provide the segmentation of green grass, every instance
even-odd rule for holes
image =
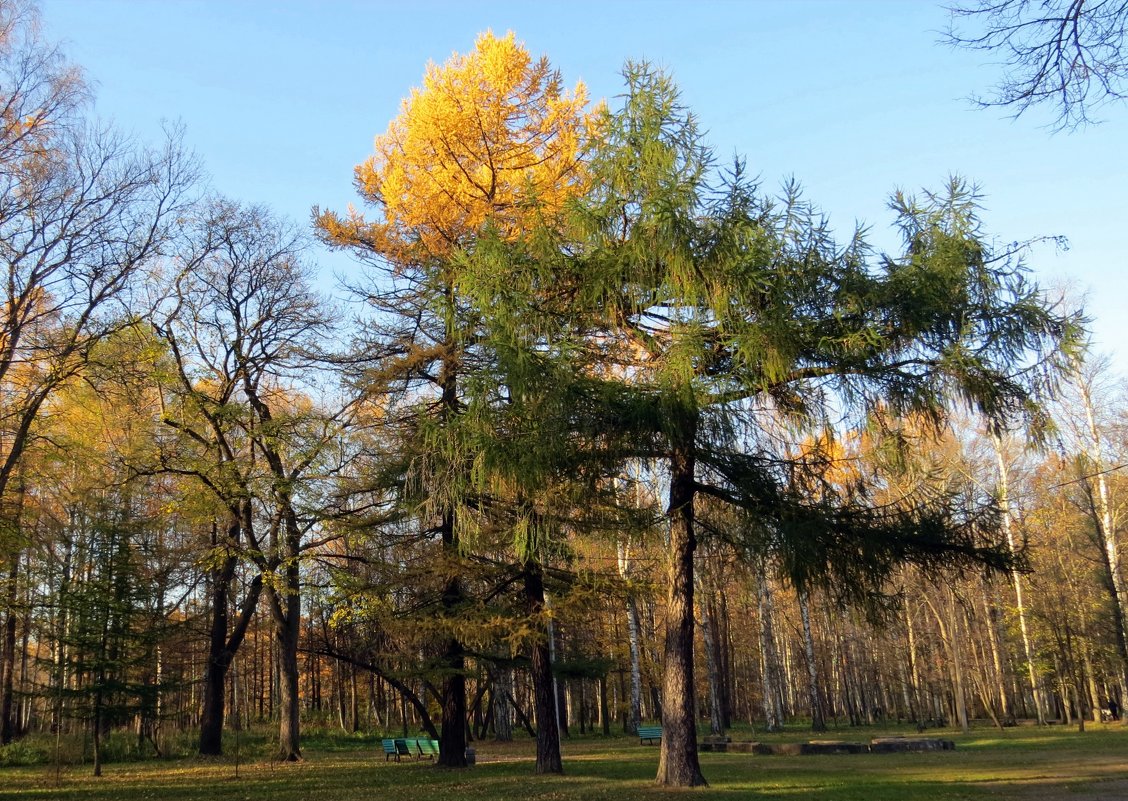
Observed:
[[[628,801],[686,795],[713,801],[745,799],[823,801],[946,801],[986,799],[1071,799],[1075,801],[1128,797],[1128,730],[1118,726],[1091,726],[1084,735],[1063,727],[973,730],[969,736],[946,730],[926,734],[957,740],[956,751],[908,754],[817,756],[756,756],[744,754],[701,754],[701,761],[710,787],[691,791],[670,790],[653,785],[659,750],[628,738],[577,737],[563,744],[566,776],[533,776],[532,744],[527,738],[510,744],[476,743],[480,764],[465,771],[438,770],[426,762],[386,763],[376,737],[357,738],[326,731],[314,732],[304,745],[305,762],[291,765],[274,764],[264,755],[269,746],[262,734],[243,738],[238,775],[232,754],[214,762],[188,758],[109,763],[101,780],[92,778],[90,764],[65,766],[56,782],[55,768],[48,764],[0,768],[0,799],[139,801],[145,799],[292,801],[317,797],[335,801],[480,801],[511,798],[556,801]],[[884,734],[916,734],[906,729],[843,729],[819,737],[859,742]],[[809,732],[794,727],[779,735],[756,737],[766,743],[810,739]],[[752,732],[737,729],[733,739],[752,739]]]

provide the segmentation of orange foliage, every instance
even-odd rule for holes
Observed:
[[[570,93],[562,89],[559,75],[544,57],[535,61],[511,32],[500,39],[488,31],[478,37],[473,53],[453,56],[442,66],[428,64],[422,88],[414,88],[386,132],[375,139],[375,154],[356,168],[356,184],[363,198],[380,210],[382,221],[370,222],[353,209],[344,219],[333,213],[320,214],[317,223],[327,240],[343,246],[364,245],[399,265],[415,264],[447,256],[490,223],[504,236],[516,235],[533,214],[551,214],[583,189],[582,145],[590,115],[585,115],[586,89],[579,83]]]

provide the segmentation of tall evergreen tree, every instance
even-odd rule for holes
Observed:
[[[332,246],[347,248],[375,270],[370,284],[355,287],[374,311],[361,348],[366,368],[358,377],[364,395],[382,408],[387,490],[394,494],[401,517],[414,519],[421,531],[439,538],[443,553],[435,568],[443,574],[440,605],[448,634],[441,648],[443,684],[440,765],[465,766],[466,648],[456,633],[456,617],[467,600],[463,581],[467,503],[470,495],[471,460],[461,446],[465,435],[466,386],[491,363],[491,355],[480,345],[481,312],[466,300],[461,258],[487,229],[515,238],[540,214],[560,207],[581,186],[578,146],[584,129],[582,85],[568,94],[545,58],[536,60],[512,37],[479,36],[474,52],[428,68],[423,88],[414,90],[385,134],[376,138],[376,153],[356,170],[357,188],[376,212],[376,219],[314,212],[321,236]]]
[[[47,689],[60,702],[62,714],[85,721],[92,735],[94,752],[93,775],[101,776],[103,760],[103,738],[108,731],[136,716],[153,718],[159,686],[147,671],[155,645],[165,632],[163,609],[158,602],[155,617],[135,543],[141,521],[135,518],[130,497],[111,494],[103,499],[102,508],[91,508],[93,516],[76,536],[75,580],[64,586],[57,598],[56,615],[68,621],[58,645],[62,658],[50,667],[60,675],[74,677],[68,684]]]
[[[753,549],[774,554],[799,589],[825,582],[841,594],[864,598],[879,590],[892,564],[906,561],[934,565],[980,561],[1003,565],[1007,554],[997,541],[985,542],[957,503],[881,510],[867,503],[863,493],[812,502],[796,478],[810,472],[803,458],[782,450],[770,433],[781,414],[801,427],[825,430],[838,415],[858,421],[877,404],[942,420],[956,401],[973,405],[994,421],[1031,413],[1042,378],[1075,339],[1075,321],[1051,309],[1027,278],[1016,251],[992,252],[977,218],[975,194],[955,178],[944,193],[892,201],[906,245],[902,255],[875,257],[859,234],[844,248],[834,243],[824,221],[790,188],[780,204],[760,196],[739,164],[721,174],[669,78],[645,65],[629,65],[622,105],[604,118],[590,164],[592,188],[579,213],[577,239],[558,263],[561,284],[575,287],[568,324],[604,354],[612,375],[636,393],[634,424],[658,440],[647,451],[661,459],[667,473],[669,530],[663,733],[658,781],[670,785],[704,784],[697,756],[693,640],[697,496],[703,493],[746,510],[755,519]]]

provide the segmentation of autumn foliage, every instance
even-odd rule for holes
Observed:
[[[318,225],[331,243],[348,246],[362,243],[398,264],[415,264],[448,254],[489,223],[504,236],[516,235],[535,207],[538,213],[551,213],[581,190],[584,182],[581,154],[589,118],[584,112],[588,96],[581,82],[568,93],[545,57],[535,60],[511,32],[500,38],[487,31],[478,37],[474,50],[466,55],[455,54],[442,66],[428,64],[422,88],[414,88],[386,132],[375,139],[374,154],[355,169],[355,182],[362,197],[379,210],[379,220],[369,221],[353,210],[344,219],[330,212],[318,216]]]

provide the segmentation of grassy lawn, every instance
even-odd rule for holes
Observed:
[[[667,798],[688,793],[700,799],[809,799],[821,801],[880,801],[980,799],[1065,799],[1076,801],[1128,798],[1128,731],[1119,725],[1093,726],[1084,735],[1063,727],[973,730],[968,736],[948,730],[927,733],[956,740],[956,751],[924,753],[797,756],[757,756],[745,754],[701,754],[710,787],[691,791],[667,790],[653,785],[659,749],[624,738],[576,738],[564,744],[565,777],[533,776],[533,746],[527,738],[510,744],[476,743],[480,764],[465,771],[440,770],[425,762],[386,763],[374,737],[363,740],[325,733],[305,744],[306,761],[292,765],[273,764],[262,756],[266,743],[249,741],[237,770],[234,758],[211,761],[188,758],[107,763],[102,779],[93,779],[89,764],[64,767],[57,782],[54,766],[0,767],[0,799],[101,799],[117,801],[148,799],[291,801],[320,797],[331,801],[467,801],[510,798],[561,801],[624,801]],[[916,734],[910,730],[844,728],[819,738],[858,741],[885,734]],[[764,742],[806,740],[810,733],[797,728],[780,735],[757,737]],[[733,739],[752,739],[752,733],[737,730]]]

